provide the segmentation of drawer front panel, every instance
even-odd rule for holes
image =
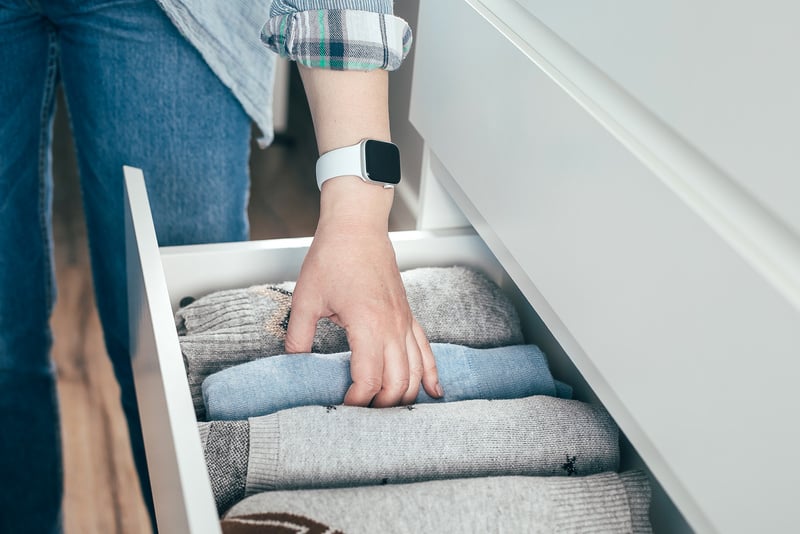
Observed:
[[[411,116],[427,143],[452,176],[445,185],[542,316],[696,530],[729,532],[780,531],[794,524],[792,504],[800,469],[795,465],[770,470],[757,460],[800,449],[799,425],[785,423],[794,419],[794,389],[800,379],[798,310],[587,111],[565,89],[536,66],[536,55],[518,44],[520,40],[461,0],[422,3],[419,22]]]
[[[800,164],[796,148],[800,133],[800,100],[796,95],[800,74],[796,57],[800,42],[795,22],[800,16],[800,4],[778,0],[768,0],[764,2],[675,0],[668,2],[646,2],[623,0],[614,2],[519,0],[534,15],[708,157],[734,180],[777,214],[800,235],[800,179]]]

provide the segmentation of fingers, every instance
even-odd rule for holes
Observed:
[[[352,335],[350,341],[352,352],[350,366],[352,382],[344,398],[344,404],[355,406],[369,406],[382,387],[384,360],[382,350],[377,350],[369,346],[363,346],[358,336]]]
[[[351,375],[353,382],[345,397],[344,403],[350,405],[380,407],[395,406],[399,404],[411,404],[416,401],[421,383],[432,398],[439,398],[443,396],[442,388],[439,383],[435,360],[429,343],[422,329],[416,320],[412,320],[410,330],[406,335],[406,345],[393,344],[369,343],[354,332],[351,336]]]
[[[409,388],[410,381],[409,364],[405,346],[394,345],[390,345],[386,347],[384,355],[384,367],[381,388],[373,400],[372,406],[376,408],[394,406],[400,404]]]
[[[412,329],[417,345],[420,349],[422,368],[422,384],[428,395],[434,398],[443,398],[444,392],[439,380],[438,373],[434,356],[430,344],[424,331],[415,318],[412,323]]]
[[[413,404],[417,398],[424,370],[422,356],[417,340],[413,332],[408,332],[406,342],[407,358],[409,374],[409,380],[407,389],[401,400],[401,404],[406,405]]]
[[[308,302],[298,297],[296,292],[292,298],[292,305],[286,332],[285,343],[285,349],[287,353],[306,353],[311,352],[314,337],[318,321],[321,316]]]

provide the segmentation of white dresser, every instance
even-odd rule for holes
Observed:
[[[795,392],[800,384],[800,132],[799,4],[786,2],[642,1],[441,0],[420,3],[411,120],[427,143],[421,221],[431,212],[442,218],[441,184],[505,267],[692,527],[701,532],[800,532],[793,506],[800,496],[800,467],[794,456],[800,449],[800,402]],[[668,532],[684,529],[668,502],[654,517],[655,528]]]
[[[527,340],[541,345],[557,377],[574,385],[578,398],[604,404],[625,433],[623,467],[643,467],[651,476],[655,493],[651,516],[656,532],[790,532],[800,530],[793,507],[800,496],[800,428],[796,390],[800,380],[800,239],[800,161],[795,153],[800,117],[798,97],[800,32],[794,31],[800,8],[787,2],[746,3],[676,0],[668,3],[513,0],[428,0],[420,3],[410,120],[426,141],[419,214],[420,231],[394,235],[400,268],[461,263],[483,270],[511,294],[522,315]],[[158,249],[140,171],[128,168],[128,258],[135,375],[160,530],[168,533],[220,533],[172,316],[180,297],[226,288],[295,279],[309,240],[284,240]]]

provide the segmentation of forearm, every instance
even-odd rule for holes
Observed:
[[[299,66],[313,119],[318,147],[321,154],[340,147],[354,144],[366,137],[390,141],[388,105],[388,72],[382,70],[364,71],[337,71],[325,69],[315,69]]]
[[[388,104],[388,72],[382,70],[364,71],[337,71],[299,66],[312,115],[319,152],[323,154],[334,149],[355,144],[365,138],[390,141]],[[322,188],[320,210],[320,228],[332,224],[352,226],[353,230],[386,232],[388,228],[388,217],[393,199],[393,190],[365,183],[355,176],[343,176],[326,181]]]

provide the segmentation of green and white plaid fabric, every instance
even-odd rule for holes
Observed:
[[[281,56],[286,57],[308,67],[338,70],[397,70],[408,53],[412,42],[412,32],[406,21],[391,14],[347,9],[324,10],[320,9],[278,15],[271,18],[262,29],[261,38],[266,45]]]

